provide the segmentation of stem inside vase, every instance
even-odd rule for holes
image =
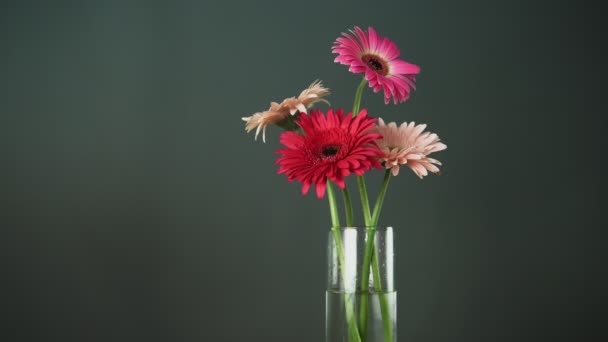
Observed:
[[[393,257],[393,228],[382,228],[373,229],[373,234],[369,235],[371,229],[363,227],[350,227],[344,228],[332,229],[329,235],[328,248],[328,284],[326,298],[326,342],[350,342],[354,341],[369,342],[396,342],[396,294],[394,290]],[[367,275],[363,274],[362,269],[366,249],[371,239],[373,244]]]

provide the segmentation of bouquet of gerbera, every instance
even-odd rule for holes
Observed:
[[[401,165],[407,165],[420,179],[430,172],[438,174],[440,162],[430,157],[432,153],[447,149],[436,134],[425,131],[426,125],[405,122],[399,125],[394,122],[386,123],[383,119],[370,116],[366,109],[360,109],[363,90],[368,84],[376,93],[383,91],[385,104],[389,104],[392,98],[394,104],[406,102],[415,86],[415,76],[421,71],[418,66],[399,59],[400,52],[392,41],[379,35],[370,26],[367,31],[355,26],[353,30],[336,39],[331,51],[337,55],[335,62],[349,66],[349,72],[363,73],[363,78],[356,91],[352,112],[346,113],[341,109],[329,109],[324,113],[310,108],[318,102],[330,103],[325,99],[331,92],[319,81],[315,81],[296,97],[287,98],[280,103],[272,102],[267,110],[244,118],[247,132],[255,130],[255,139],[262,133],[262,140],[266,141],[266,128],[272,124],[285,130],[280,135],[281,148],[275,152],[280,155],[276,162],[279,166],[278,173],[286,175],[289,181],[297,180],[302,183],[302,193],[306,194],[313,185],[318,199],[328,195],[332,229],[337,244],[341,241],[339,212],[333,183],[343,190],[346,227],[354,226],[352,199],[345,183],[345,177],[355,173],[363,214],[364,224],[367,229],[373,229],[377,226],[384,198],[391,176],[397,176]],[[345,299],[349,341],[365,341],[366,312],[364,302],[359,303],[360,319],[357,325],[354,306]],[[369,202],[364,176],[368,170],[386,168],[382,184],[372,210]],[[361,291],[368,291],[370,267],[372,274],[378,266],[373,260],[373,242],[367,241],[370,245],[365,250],[362,272]],[[387,328],[384,332],[385,340],[392,341],[392,332]],[[345,262],[343,252],[339,257],[342,268]],[[386,316],[383,308],[383,320],[390,320]]]

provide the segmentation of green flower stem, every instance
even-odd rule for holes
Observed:
[[[372,226],[375,227],[378,225],[379,217],[382,209],[383,203],[387,189],[389,184],[391,173],[391,169],[387,169],[385,172],[384,178],[374,207],[372,218]]]
[[[363,176],[357,176],[357,182],[360,194],[362,207],[364,218],[365,226],[370,228],[371,224],[371,218],[369,202],[368,196],[365,183]],[[354,118],[359,113],[363,90],[368,81],[364,77],[358,87],[356,91],[353,107],[352,114]]]
[[[349,335],[350,336],[349,341],[356,342],[361,342],[355,316],[355,310],[353,301],[354,297],[352,293],[351,294],[344,292],[344,300],[345,310]],[[332,231],[336,248],[338,254],[338,258],[340,270],[340,273],[342,277],[342,285],[343,287],[346,281],[344,271],[345,269],[345,259],[342,241],[341,236],[340,227],[332,227]]]
[[[345,257],[342,242],[336,197],[330,180],[328,178],[327,183],[327,191],[330,209],[332,225],[332,231],[337,252],[340,270],[340,274],[342,275],[342,287],[346,283],[345,274]],[[352,293],[349,297],[348,293],[344,292],[344,301],[348,328],[350,337],[349,340],[353,342],[361,342],[361,340],[357,326],[355,316],[355,311]]]
[[[373,251],[375,232],[376,230],[374,225],[370,227],[366,227],[366,233],[367,237],[362,269],[361,276],[361,296],[359,310],[359,329],[364,339],[367,335],[368,315],[369,277],[369,275],[371,258]]]
[[[362,269],[361,286],[361,296],[359,310],[359,328],[363,340],[365,340],[367,333],[368,301],[369,277],[370,261],[372,253],[371,247],[373,246],[373,238],[375,234],[375,228],[372,224],[372,220],[368,196],[365,181],[363,176],[356,176],[360,196],[362,209],[363,213],[364,221],[367,231],[368,236]],[[356,90],[352,112],[353,118],[359,113],[363,90],[368,82],[364,77]]]
[[[354,226],[354,219],[352,201],[347,187],[345,186],[343,190],[343,195],[345,210],[346,222],[346,226],[350,227]]]
[[[392,323],[389,311],[388,302],[386,296],[386,292],[382,289],[380,272],[379,271],[378,258],[379,260],[377,248],[375,249],[374,254],[372,265],[372,273],[373,275],[375,292],[379,295],[379,297],[381,312],[383,327],[384,338],[385,342],[393,342],[393,338]]]
[[[382,290],[381,278],[379,268],[379,261],[378,252],[372,244],[373,253],[374,255],[372,265],[372,270],[375,290],[379,296],[385,341],[390,342],[393,340],[392,333],[392,324],[385,291]],[[384,179],[374,207],[372,218],[372,223],[375,228],[377,226],[385,195],[388,188],[391,174],[391,169],[386,169]]]
[[[356,91],[356,93],[354,101],[352,114],[353,118],[357,116],[359,113],[360,109],[360,105],[362,97],[362,93],[364,88],[367,83],[367,79],[363,78]]]
[[[384,198],[387,190],[391,174],[390,170],[386,170],[383,182],[375,204],[373,214],[371,220],[371,225],[367,227],[366,231],[367,235],[365,251],[361,275],[361,295],[359,314],[359,330],[364,338],[365,338],[367,331],[368,302],[369,284],[369,277],[370,263],[375,249],[374,247],[375,231],[377,227],[379,217],[383,203]],[[376,272],[379,272],[376,257],[374,265],[372,265]],[[379,292],[382,298],[383,293]],[[386,321],[383,315],[383,322]],[[377,284],[376,279],[373,284]]]
[[[357,176],[356,178],[359,190],[362,208],[364,219],[365,226],[368,228],[372,226],[371,216],[368,195],[364,178],[363,176]]]
[[[326,187],[330,209],[331,220],[332,224],[332,228],[338,228],[340,227],[340,223],[337,203],[336,198],[331,181],[327,179]]]
[[[361,298],[359,316],[359,326],[363,339],[365,339],[367,331],[368,301],[370,261],[371,263],[375,289],[379,296],[385,341],[392,341],[392,325],[388,310],[388,305],[386,295],[382,289],[378,261],[377,251],[374,247],[375,232],[390,178],[390,170],[386,170],[384,180],[374,207],[373,215],[370,214],[370,209],[368,196],[363,176],[357,176],[357,183],[359,188],[365,224],[367,231],[367,239],[362,269],[361,286]],[[363,79],[359,85],[356,92],[353,108],[353,117],[359,113],[363,90],[368,80]],[[372,256],[375,256],[372,263]]]

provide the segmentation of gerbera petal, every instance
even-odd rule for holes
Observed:
[[[368,35],[369,45],[369,49],[373,51],[377,51],[377,43],[379,38],[380,38],[372,27],[368,27]]]
[[[361,44],[363,50],[368,50],[371,48],[370,47],[367,34],[361,29],[359,27],[355,26],[355,31],[358,38]]]
[[[399,56],[400,53],[397,47],[389,38],[385,37],[384,39],[383,37],[382,43],[379,48],[379,51],[382,51],[384,55],[387,59],[392,60]]]
[[[433,152],[437,152],[443,150],[445,150],[447,147],[448,146],[442,143],[438,142],[438,143],[433,144],[431,148],[427,151],[429,154]]]
[[[345,169],[349,167],[349,163],[348,160],[341,160],[337,163],[337,167],[341,169]]]
[[[318,182],[316,185],[316,193],[318,198],[323,198],[325,193],[326,183],[324,182]]]
[[[391,73],[398,74],[418,74],[420,71],[420,67],[416,65],[400,60],[393,60],[391,63]]]
[[[306,195],[309,190],[311,183],[309,182],[303,182],[302,185],[302,195]]]
[[[304,104],[300,103],[299,102],[296,106],[296,109],[301,112],[304,113],[306,113],[307,109],[306,111],[306,106]],[[295,112],[294,110],[294,113],[290,113],[293,115]]]
[[[345,183],[343,178],[342,177],[338,177],[334,180],[336,184],[340,189],[344,189],[345,187]]]

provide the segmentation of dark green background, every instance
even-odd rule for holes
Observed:
[[[422,66],[417,90],[406,104],[384,106],[381,95],[365,90],[363,106],[388,120],[426,122],[449,146],[439,154],[444,175],[419,180],[406,169],[391,184],[381,222],[396,227],[400,341],[587,341],[606,316],[599,313],[605,293],[603,249],[600,188],[602,123],[599,119],[602,83],[599,50],[604,43],[595,10],[575,1],[432,1],[174,2],[94,1],[50,2],[4,1],[0,13],[0,149],[2,161],[0,174],[2,277],[3,341],[323,341],[324,332],[325,236],[329,223],[326,201],[300,195],[300,186],[274,173],[279,130],[270,128],[267,145],[245,133],[242,117],[267,108],[269,102],[295,95],[317,78],[333,90],[332,106],[350,108],[359,77],[334,63],[330,48],[336,36],[355,25],[372,26],[398,44],[403,58]],[[382,174],[378,171],[369,188],[374,191]]]

